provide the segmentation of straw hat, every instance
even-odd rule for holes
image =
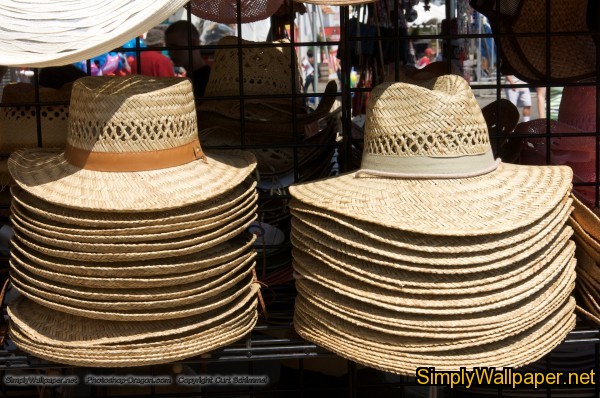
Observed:
[[[188,0],[161,0],[149,2],[141,0],[125,0],[117,2],[110,0],[98,0],[91,5],[88,1],[81,0],[59,1],[50,2],[37,0],[24,2],[8,1],[0,5],[0,16],[6,28],[0,32],[0,58],[3,64],[9,66],[33,66],[37,67],[65,65],[93,57],[112,50],[133,37],[140,35],[162,22],[186,4]]]
[[[201,18],[216,22],[228,24],[234,24],[238,22],[237,0],[223,0],[211,1],[193,0],[191,3],[191,12]],[[273,15],[279,8],[283,4],[283,0],[241,0],[240,4],[241,10],[240,15],[241,23],[249,23],[265,19]]]
[[[310,112],[304,105],[302,97],[294,101],[289,97],[294,93],[301,93],[301,75],[298,62],[293,49],[286,40],[272,43],[261,43],[240,39],[242,47],[243,71],[243,96],[271,96],[268,98],[244,99],[244,124],[250,134],[258,134],[263,137],[270,133],[269,138],[276,139],[284,137],[289,140],[292,135],[292,119],[295,112],[297,127],[303,134],[307,124],[312,123],[328,115],[334,102],[337,89],[335,81],[329,83],[325,91],[328,95],[323,97],[315,112]],[[203,100],[198,109],[200,129],[221,126],[238,129],[240,125],[240,100],[211,100],[210,97],[223,96],[236,97],[240,95],[238,41],[238,37],[226,36],[219,41],[219,46],[224,46],[215,51],[214,61]]]
[[[116,233],[116,229],[123,229],[130,233],[135,228],[142,228],[149,233],[164,232],[176,230],[184,223],[192,221],[201,223],[202,220],[207,220],[229,210],[248,197],[254,197],[256,193],[256,180],[250,178],[219,197],[199,203],[166,211],[113,213],[80,210],[58,206],[36,197],[17,186],[12,186],[10,190],[14,200],[13,206],[23,211],[40,222],[46,221],[60,223],[69,228],[84,228],[88,230],[93,230],[100,235],[107,230]]]
[[[255,168],[256,162],[252,154],[241,151],[203,155],[197,136],[197,123],[192,87],[189,80],[177,78],[156,79],[137,75],[122,77],[88,77],[77,80],[73,86],[66,150],[59,152],[42,149],[29,149],[14,151],[9,160],[9,169],[16,182],[23,190],[56,205],[83,210],[126,212],[143,212],[172,209],[217,198],[243,182]]]
[[[586,14],[592,12],[592,7],[588,7],[588,0],[550,0],[545,1],[533,0],[510,1],[506,0],[470,0],[471,6],[492,21],[497,30],[494,34],[532,34],[532,36],[504,36],[496,39],[502,59],[502,67],[505,74],[513,74],[530,83],[546,83],[548,78],[553,83],[582,80],[596,75],[596,48],[591,32],[598,28],[590,25],[597,20],[595,16]],[[571,34],[548,37],[540,34],[553,32],[590,32],[590,34],[582,35]],[[546,11],[548,1],[550,9],[550,32],[546,27]],[[550,71],[546,70],[548,57],[550,62]],[[547,40],[550,40],[550,49],[547,53]],[[500,6],[499,14],[496,9],[496,3]]]
[[[11,322],[11,338],[23,349],[39,357],[58,362],[82,366],[119,367],[168,362],[173,360],[186,358],[206,352],[236,341],[251,330],[257,320],[256,309],[256,285],[222,308],[191,317],[169,320],[147,321],[136,322],[100,321],[52,310],[22,298],[8,306],[8,310]],[[76,334],[73,330],[72,325],[79,325]]]
[[[476,100],[467,82],[459,76],[445,75],[418,86],[405,83],[384,83],[373,89],[367,116],[365,135],[365,147],[360,171],[290,187],[290,194],[300,202],[319,207],[329,212],[403,231],[442,236],[474,236],[504,233],[523,227],[542,217],[558,205],[570,189],[572,173],[569,167],[546,166],[521,166],[504,163],[493,158],[486,124]]]
[[[307,0],[302,0],[303,3],[307,3],[321,5],[335,5],[340,6],[360,4],[371,3],[376,1],[378,0]]]
[[[45,277],[50,278],[53,271],[61,274],[61,280],[86,286],[87,277],[122,278],[123,284],[132,283],[136,280],[146,285],[159,286],[166,286],[174,282],[178,282],[190,272],[204,270],[210,267],[221,265],[244,258],[255,240],[255,236],[243,234],[238,237],[234,238],[202,251],[183,256],[135,262],[120,261],[112,262],[105,261],[95,262],[83,262],[79,260],[68,260],[46,255],[30,248],[16,239],[12,241],[13,249],[13,256],[16,260],[28,265]],[[99,286],[92,280],[90,286]],[[112,284],[104,279],[104,283]]]

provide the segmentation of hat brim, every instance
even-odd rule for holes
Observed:
[[[468,369],[475,367],[508,367],[521,366],[539,359],[558,345],[575,326],[574,300],[570,299],[558,310],[544,321],[515,336],[489,344],[462,350],[449,351],[438,354],[432,353],[405,353],[389,345],[384,348],[378,348],[376,342],[368,340],[363,336],[357,336],[348,331],[338,330],[316,318],[308,317],[299,311],[294,314],[294,325],[296,330],[302,337],[323,347],[343,357],[371,367],[394,373],[414,375],[417,367],[435,366],[436,370],[455,370],[462,366]]]
[[[0,58],[5,66],[30,66],[34,67],[59,66],[88,59],[113,50],[136,36],[140,35],[159,24],[185,5],[188,0],[161,0],[149,2],[141,0],[124,0],[117,2],[110,0],[99,0],[92,3],[85,0],[72,0],[66,3],[62,2],[32,1],[18,3],[18,13],[15,9],[16,5],[4,3],[0,8],[0,13],[4,26],[11,28],[0,35]]]
[[[390,178],[367,175],[355,176],[354,172],[313,182],[294,185],[289,188],[291,195],[302,202],[336,214],[399,230],[439,236],[475,236],[504,233],[526,226],[539,219],[556,207],[570,190],[573,173],[569,167],[553,166],[524,166],[501,163],[495,171],[475,177],[447,179]]]
[[[251,153],[243,151],[215,152],[207,155],[207,161],[196,160],[180,166],[156,170],[137,172],[105,172],[82,169],[72,165],[65,160],[64,153],[41,149],[25,149],[14,152],[9,159],[9,169],[17,184],[23,189],[33,195],[60,206],[84,210],[124,212],[144,212],[173,209],[217,198],[242,183],[256,168],[256,159]]]
[[[178,283],[190,273],[202,271],[231,262],[236,262],[241,258],[245,258],[250,254],[249,249],[255,241],[255,236],[250,234],[243,234],[238,237],[231,239],[213,247],[187,255],[175,257],[171,256],[156,260],[129,262],[99,262],[93,263],[85,261],[71,260],[46,255],[22,243],[17,239],[12,240],[14,259],[21,260],[49,279],[53,271],[62,275],[62,279],[72,284],[76,282],[81,285],[87,284],[93,286],[93,278],[107,277],[128,279],[124,282],[133,283],[134,279],[150,283],[154,286],[166,286],[174,283]],[[49,271],[43,274],[44,270]]]

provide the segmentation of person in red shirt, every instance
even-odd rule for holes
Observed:
[[[151,50],[149,51],[143,51],[139,54],[141,59],[140,66],[139,72],[136,58],[130,63],[132,74],[138,74],[157,77],[173,77],[175,76],[173,63],[170,58],[157,51]],[[164,46],[164,31],[154,28],[148,32],[144,41],[147,46],[151,47],[160,46]]]

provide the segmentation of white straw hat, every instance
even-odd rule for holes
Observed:
[[[360,171],[290,187],[290,195],[304,203],[319,207],[329,212],[399,230],[442,236],[474,236],[503,233],[523,227],[542,217],[556,207],[570,190],[572,178],[571,168],[561,166],[521,166],[503,163],[493,157],[486,124],[478,104],[467,82],[457,75],[445,75],[417,86],[405,83],[385,83],[373,88],[367,111],[364,152]]]
[[[60,153],[42,149],[25,149],[14,152],[9,159],[9,169],[17,184],[26,191],[49,202],[65,207],[99,211],[140,212],[172,209],[217,198],[243,182],[255,168],[256,162],[252,154],[242,151],[234,151],[206,156],[202,152],[197,135],[196,111],[191,82],[180,78],[154,78],[135,75],[123,77],[86,77],[75,81],[72,92],[66,150]]]
[[[99,0],[92,3],[84,0],[62,0],[56,1],[34,0],[25,1],[7,0],[0,3],[0,64],[8,66],[33,66],[38,67],[59,66],[80,61],[100,55],[122,45],[130,39],[140,35],[159,24],[185,5],[188,0],[158,0],[149,2],[144,0],[124,0],[115,2],[111,0]]]

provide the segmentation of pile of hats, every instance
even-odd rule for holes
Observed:
[[[574,209],[569,219],[569,224],[574,228],[574,233],[573,238],[576,244],[577,272],[577,281],[576,288],[579,300],[578,304],[581,308],[578,309],[585,314],[587,318],[600,325],[600,216],[589,208],[574,195],[573,198]]]
[[[260,220],[270,228],[276,228],[287,234],[290,228],[290,215],[287,205],[287,187],[295,181],[309,181],[330,175],[333,165],[339,111],[331,111],[337,94],[337,87],[334,81],[328,84],[317,108],[313,111],[305,103],[305,98],[293,95],[301,93],[301,75],[293,48],[284,40],[271,43],[259,43],[228,36],[220,39],[203,99],[198,108],[200,129],[199,136],[204,148],[246,148],[256,156],[259,177],[258,188],[264,195],[259,201]],[[279,248],[270,247],[262,252],[260,279],[271,286],[293,281],[291,264],[290,247],[286,245]],[[240,55],[244,66],[241,79],[238,63]],[[289,67],[296,64],[295,71]]]
[[[257,319],[257,285],[254,270],[253,236],[244,232],[255,218],[257,196],[251,175],[257,165],[254,155],[243,151],[216,152],[205,156],[197,137],[196,111],[191,83],[183,78],[87,77],[74,82],[65,150],[25,149],[14,151],[9,160],[9,169],[18,186],[13,187],[12,219],[15,232],[10,262],[12,284],[23,296],[10,305],[11,336],[18,347],[39,357],[62,363],[90,366],[134,366],[167,362],[206,352],[237,340],[250,331]]]
[[[459,76],[446,75],[414,85],[406,83],[385,83],[373,89],[367,112],[364,152],[360,171],[290,187],[294,267],[298,292],[294,318],[295,330],[303,337],[357,363],[400,374],[413,375],[418,367],[434,366],[436,370],[481,367],[521,366],[539,359],[562,341],[575,324],[575,301],[570,297],[575,281],[574,243],[569,240],[573,230],[566,224],[571,210],[571,169],[563,166],[519,166],[494,160],[485,121],[467,82]]]

